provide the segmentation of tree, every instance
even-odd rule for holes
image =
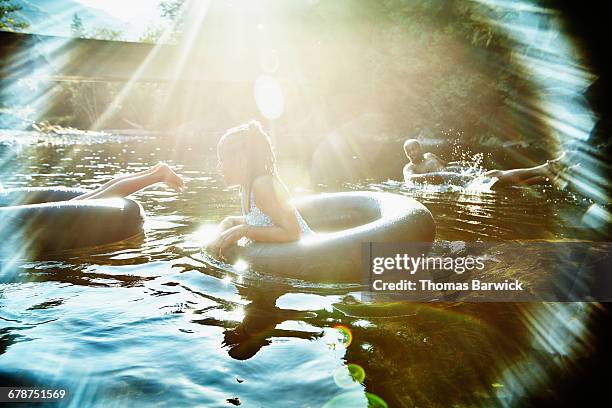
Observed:
[[[154,44],[156,44],[162,36],[163,32],[163,28],[158,26],[150,25],[142,32],[138,40],[140,42]]]
[[[167,20],[172,26],[172,30],[170,34],[167,38],[172,42],[177,42],[182,31],[183,21],[184,7],[187,1],[183,0],[165,0],[160,2],[160,13],[161,17]]]
[[[0,30],[11,31],[19,31],[28,27],[27,23],[19,19],[14,18],[14,13],[20,11],[22,8],[19,6],[12,4],[10,0],[0,0]]]
[[[166,18],[171,21],[175,21],[180,16],[182,8],[186,0],[165,0],[160,3],[161,15],[162,17]]]
[[[102,40],[121,41],[123,38],[123,33],[119,30],[112,29],[108,28],[99,27],[87,33],[86,36],[90,38]]]
[[[73,37],[83,37],[84,35],[84,28],[82,20],[78,14],[79,13],[74,13],[71,25],[71,32]]]

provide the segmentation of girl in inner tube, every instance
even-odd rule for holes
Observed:
[[[295,207],[290,202],[290,196],[287,188],[277,175],[276,160],[269,138],[258,121],[251,121],[245,124],[229,129],[222,137],[217,145],[218,169],[228,187],[238,187],[241,195],[241,216],[228,216],[219,224],[216,237],[208,247],[212,252],[221,257],[226,249],[244,237],[254,241],[280,243],[299,240],[302,235],[312,232]]]

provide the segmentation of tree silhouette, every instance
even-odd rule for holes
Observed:
[[[22,9],[20,6],[11,3],[11,0],[0,0],[0,30],[11,31],[19,31],[29,26],[26,22],[14,17],[14,14]]]
[[[84,29],[83,22],[78,13],[74,13],[70,27],[71,28],[71,32],[73,37],[83,37],[84,33]]]

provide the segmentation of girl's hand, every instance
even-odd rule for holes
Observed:
[[[226,230],[219,236],[218,241],[218,256],[222,259],[224,256],[224,251],[229,247],[234,244],[238,241],[243,237],[247,236],[248,228],[247,224],[241,224],[230,228]]]
[[[218,234],[220,234],[225,231],[235,226],[242,224],[244,224],[244,217],[240,216],[228,216],[223,219],[219,224],[218,229]]]
[[[221,232],[225,231],[234,226],[234,222],[232,217],[227,217],[224,219],[219,223],[218,230]]]

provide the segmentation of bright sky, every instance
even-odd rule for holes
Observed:
[[[160,0],[76,0],[80,3],[86,6],[102,9],[112,16],[124,21],[128,21],[133,19],[146,20],[155,20],[159,19],[159,6]]]

